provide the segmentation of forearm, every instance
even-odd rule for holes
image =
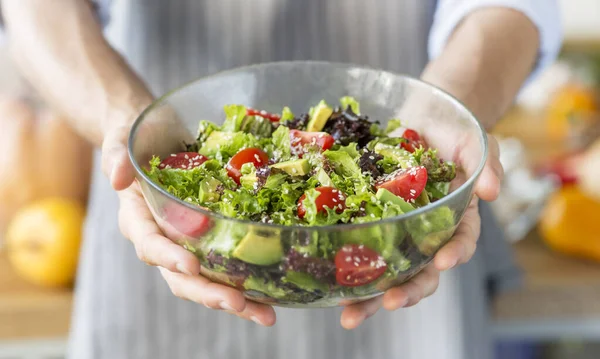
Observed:
[[[488,129],[492,127],[510,105],[534,66],[539,48],[539,35],[535,26],[526,16],[517,11],[503,8],[488,8],[473,12],[456,29],[439,57],[429,63],[422,75],[423,79],[449,92],[468,106]]]
[[[63,0],[59,1],[37,0],[2,0],[2,8],[9,39],[11,50],[24,75],[46,100],[70,118],[74,127],[95,144],[101,144],[106,127],[114,125],[126,125],[132,122],[136,115],[150,102],[152,97],[143,83],[104,39],[99,25],[94,17],[90,4],[85,0]]]

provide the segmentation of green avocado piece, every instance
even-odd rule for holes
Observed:
[[[395,194],[388,190],[383,188],[379,188],[376,194],[376,198],[383,202],[390,202],[399,206],[401,210],[405,213],[409,212],[415,209],[413,206],[400,197],[395,195]]]
[[[321,131],[324,127],[327,121],[332,114],[334,110],[328,106],[323,100],[322,102],[318,104],[316,108],[314,108],[314,112],[307,125],[307,132],[317,132]]]
[[[211,202],[213,203],[219,201],[220,195],[217,189],[221,183],[220,181],[213,177],[207,177],[200,183],[199,190],[199,194],[198,198],[200,202]]]
[[[317,179],[321,185],[322,186],[334,187],[334,185],[331,179],[324,169],[320,168],[316,175],[317,177]]]
[[[278,287],[273,281],[268,280],[254,276],[249,276],[244,282],[243,286],[247,290],[252,290],[257,291],[266,295],[273,298],[280,299],[284,299],[288,296],[288,292],[283,289]]]
[[[248,263],[265,266],[275,264],[281,261],[283,256],[283,250],[279,234],[273,231],[269,232],[263,231],[251,231],[245,235],[233,251],[232,255],[236,258]]]
[[[241,176],[240,178],[240,182],[241,186],[250,190],[254,189],[255,184],[257,183],[258,179],[255,172],[247,174]]]
[[[221,146],[226,146],[231,140],[232,134],[228,132],[212,131],[204,143],[201,149],[201,154],[210,157],[214,155],[219,152]]]
[[[303,176],[309,173],[311,169],[311,167],[307,159],[300,159],[296,160],[292,160],[281,162],[271,165],[272,168],[276,168],[282,170],[287,173],[293,176]]]
[[[377,143],[374,148],[374,152],[381,155],[385,157],[389,157],[399,164],[401,168],[405,169],[411,167],[416,164],[411,153],[399,147],[396,147],[381,143]]]
[[[312,291],[319,290],[323,292],[329,291],[327,285],[308,274],[299,272],[288,271],[282,279],[284,282],[293,284],[298,287],[305,290]]]

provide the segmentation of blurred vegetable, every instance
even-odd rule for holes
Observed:
[[[57,196],[76,199],[83,204],[87,197],[91,166],[91,146],[71,129],[64,119],[46,110],[37,113],[24,101],[12,98],[0,98],[0,150],[2,154],[0,158],[0,240],[5,232],[7,224],[11,217],[20,207],[33,200],[51,196]]]
[[[588,195],[600,201],[600,140],[597,140],[593,145],[589,147],[582,157],[577,166],[577,172],[580,180],[579,183],[583,191]]]
[[[574,185],[564,187],[550,197],[542,213],[540,224],[540,230],[544,241],[553,249],[563,254],[600,261],[600,222],[599,218],[600,208],[600,202],[587,196],[580,188]]]
[[[593,89],[579,84],[571,83],[562,87],[556,91],[550,100],[547,110],[547,131],[551,139],[557,140],[566,139],[570,133],[575,129],[581,131],[595,122],[597,117],[599,108],[597,94]]]
[[[552,175],[556,176],[562,185],[573,184],[578,183],[579,179],[578,168],[583,158],[583,154],[581,152],[564,155],[557,158],[551,158],[545,162],[542,163],[537,169],[537,174],[546,175]]]
[[[54,287],[68,285],[72,283],[75,277],[81,240],[81,232],[85,214],[83,206],[76,200],[60,198],[48,198],[31,204],[19,210],[9,225],[6,238],[6,246],[9,260],[19,274],[25,279],[39,285]]]

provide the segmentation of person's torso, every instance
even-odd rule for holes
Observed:
[[[446,280],[434,298],[414,309],[392,313],[381,313],[354,331],[344,331],[339,324],[340,309],[318,311],[278,310],[279,321],[275,328],[265,329],[231,316],[174,297],[158,273],[137,260],[133,246],[120,236],[117,224],[118,198],[96,164],[83,248],[71,345],[72,358],[126,359],[233,358],[387,358],[460,358],[460,331],[454,329],[456,313],[449,309],[458,290],[453,280]],[[417,76],[427,61],[426,45],[435,0],[121,0],[113,1],[109,38],[157,95],[204,75],[234,67],[258,62],[307,59],[357,63]],[[425,343],[436,343],[440,351]]]

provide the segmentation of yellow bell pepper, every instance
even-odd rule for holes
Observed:
[[[547,108],[547,130],[550,138],[556,140],[565,139],[571,129],[576,128],[585,128],[587,124],[593,123],[594,119],[594,114],[598,113],[598,104],[596,94],[594,90],[577,84],[568,84],[557,91],[552,97]]]
[[[600,262],[600,201],[590,198],[577,185],[569,185],[562,188],[551,197],[543,210],[539,228],[543,239],[547,245],[558,252],[572,256],[594,260]]]

